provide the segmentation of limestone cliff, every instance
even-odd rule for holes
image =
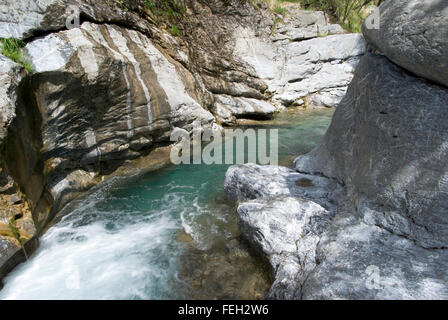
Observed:
[[[362,35],[347,34],[337,25],[330,24],[323,13],[303,11],[293,5],[287,17],[276,16],[263,5],[244,1],[182,1],[174,23],[137,0],[124,2],[111,0],[5,0],[0,5],[0,38],[18,38],[26,43],[22,51],[34,70],[28,73],[19,65],[0,55],[0,108],[2,115],[0,126],[0,141],[2,148],[0,181],[2,209],[0,224],[0,278],[36,247],[38,237],[51,222],[55,214],[67,203],[130,161],[150,154],[153,150],[170,145],[169,135],[177,126],[191,132],[195,126],[210,126],[218,129],[223,125],[234,125],[242,118],[266,119],[290,105],[319,106],[334,106],[342,99],[358,62],[366,49]]]
[[[448,20],[440,12],[446,12],[448,5],[443,1],[386,1],[380,6],[381,22],[379,30],[363,29],[372,52],[361,59],[346,95],[338,106],[330,127],[322,143],[310,153],[297,158],[292,169],[253,166],[253,165],[233,167],[227,173],[226,188],[230,196],[243,202],[238,208],[240,226],[249,240],[270,262],[275,279],[269,295],[274,298],[301,299],[448,299],[448,275],[446,267],[448,260],[447,154],[448,130],[448,89],[444,80],[448,78],[446,44],[440,39],[448,31]]]

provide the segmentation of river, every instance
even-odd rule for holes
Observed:
[[[238,230],[234,204],[227,202],[222,185],[228,165],[182,165],[167,167],[157,171],[130,177],[116,177],[98,186],[59,213],[57,221],[40,239],[40,247],[27,262],[20,265],[4,279],[5,286],[0,292],[0,299],[261,299],[269,288],[271,279],[265,264],[252,254]],[[279,128],[279,164],[290,165],[295,156],[309,152],[322,138],[330,123],[333,109],[305,112],[280,114],[275,120],[267,122],[256,128]]]

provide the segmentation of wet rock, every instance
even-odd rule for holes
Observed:
[[[415,0],[398,0],[396,1],[385,1],[380,7],[380,19],[379,29],[369,28],[364,23],[363,32],[368,42],[376,49],[383,53],[396,64],[417,75],[448,87],[448,45],[446,41],[448,34],[448,2],[440,0],[429,1]]]
[[[319,229],[331,219],[330,215],[323,207],[312,201],[290,197],[276,197],[272,199],[263,198],[241,203],[238,208],[238,221],[240,229],[249,242],[268,259],[275,279],[268,294],[268,298],[281,299],[294,299],[300,297],[302,287],[307,277],[316,267],[316,248],[320,240],[320,234]]]

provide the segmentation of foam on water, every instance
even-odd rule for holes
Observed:
[[[59,215],[59,219],[42,237],[37,252],[25,263],[17,267],[4,281],[5,285],[0,294],[0,299],[203,299],[247,299],[262,298],[269,286],[269,275],[261,262],[251,255],[240,235],[233,205],[226,201],[223,190],[224,178],[228,165],[182,165],[139,176],[131,177],[122,180],[114,179],[99,186],[89,194],[76,201]],[[289,116],[280,119],[281,125],[273,124],[269,127],[280,127],[280,159],[307,152],[322,138],[331,118],[331,111]]]

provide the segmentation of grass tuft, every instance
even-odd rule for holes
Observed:
[[[323,11],[330,16],[345,29],[352,32],[361,32],[362,24],[365,19],[368,15],[368,7],[373,5],[378,6],[385,0],[258,0],[266,3],[271,10],[276,13],[284,16],[289,12],[281,5],[285,3],[299,3],[302,10],[316,10]]]
[[[33,68],[32,64],[24,57],[23,52],[23,48],[26,44],[24,42],[18,39],[10,38],[0,38],[1,46],[1,50],[2,54],[10,59],[15,62],[22,65],[26,70],[28,72],[32,72]]]

